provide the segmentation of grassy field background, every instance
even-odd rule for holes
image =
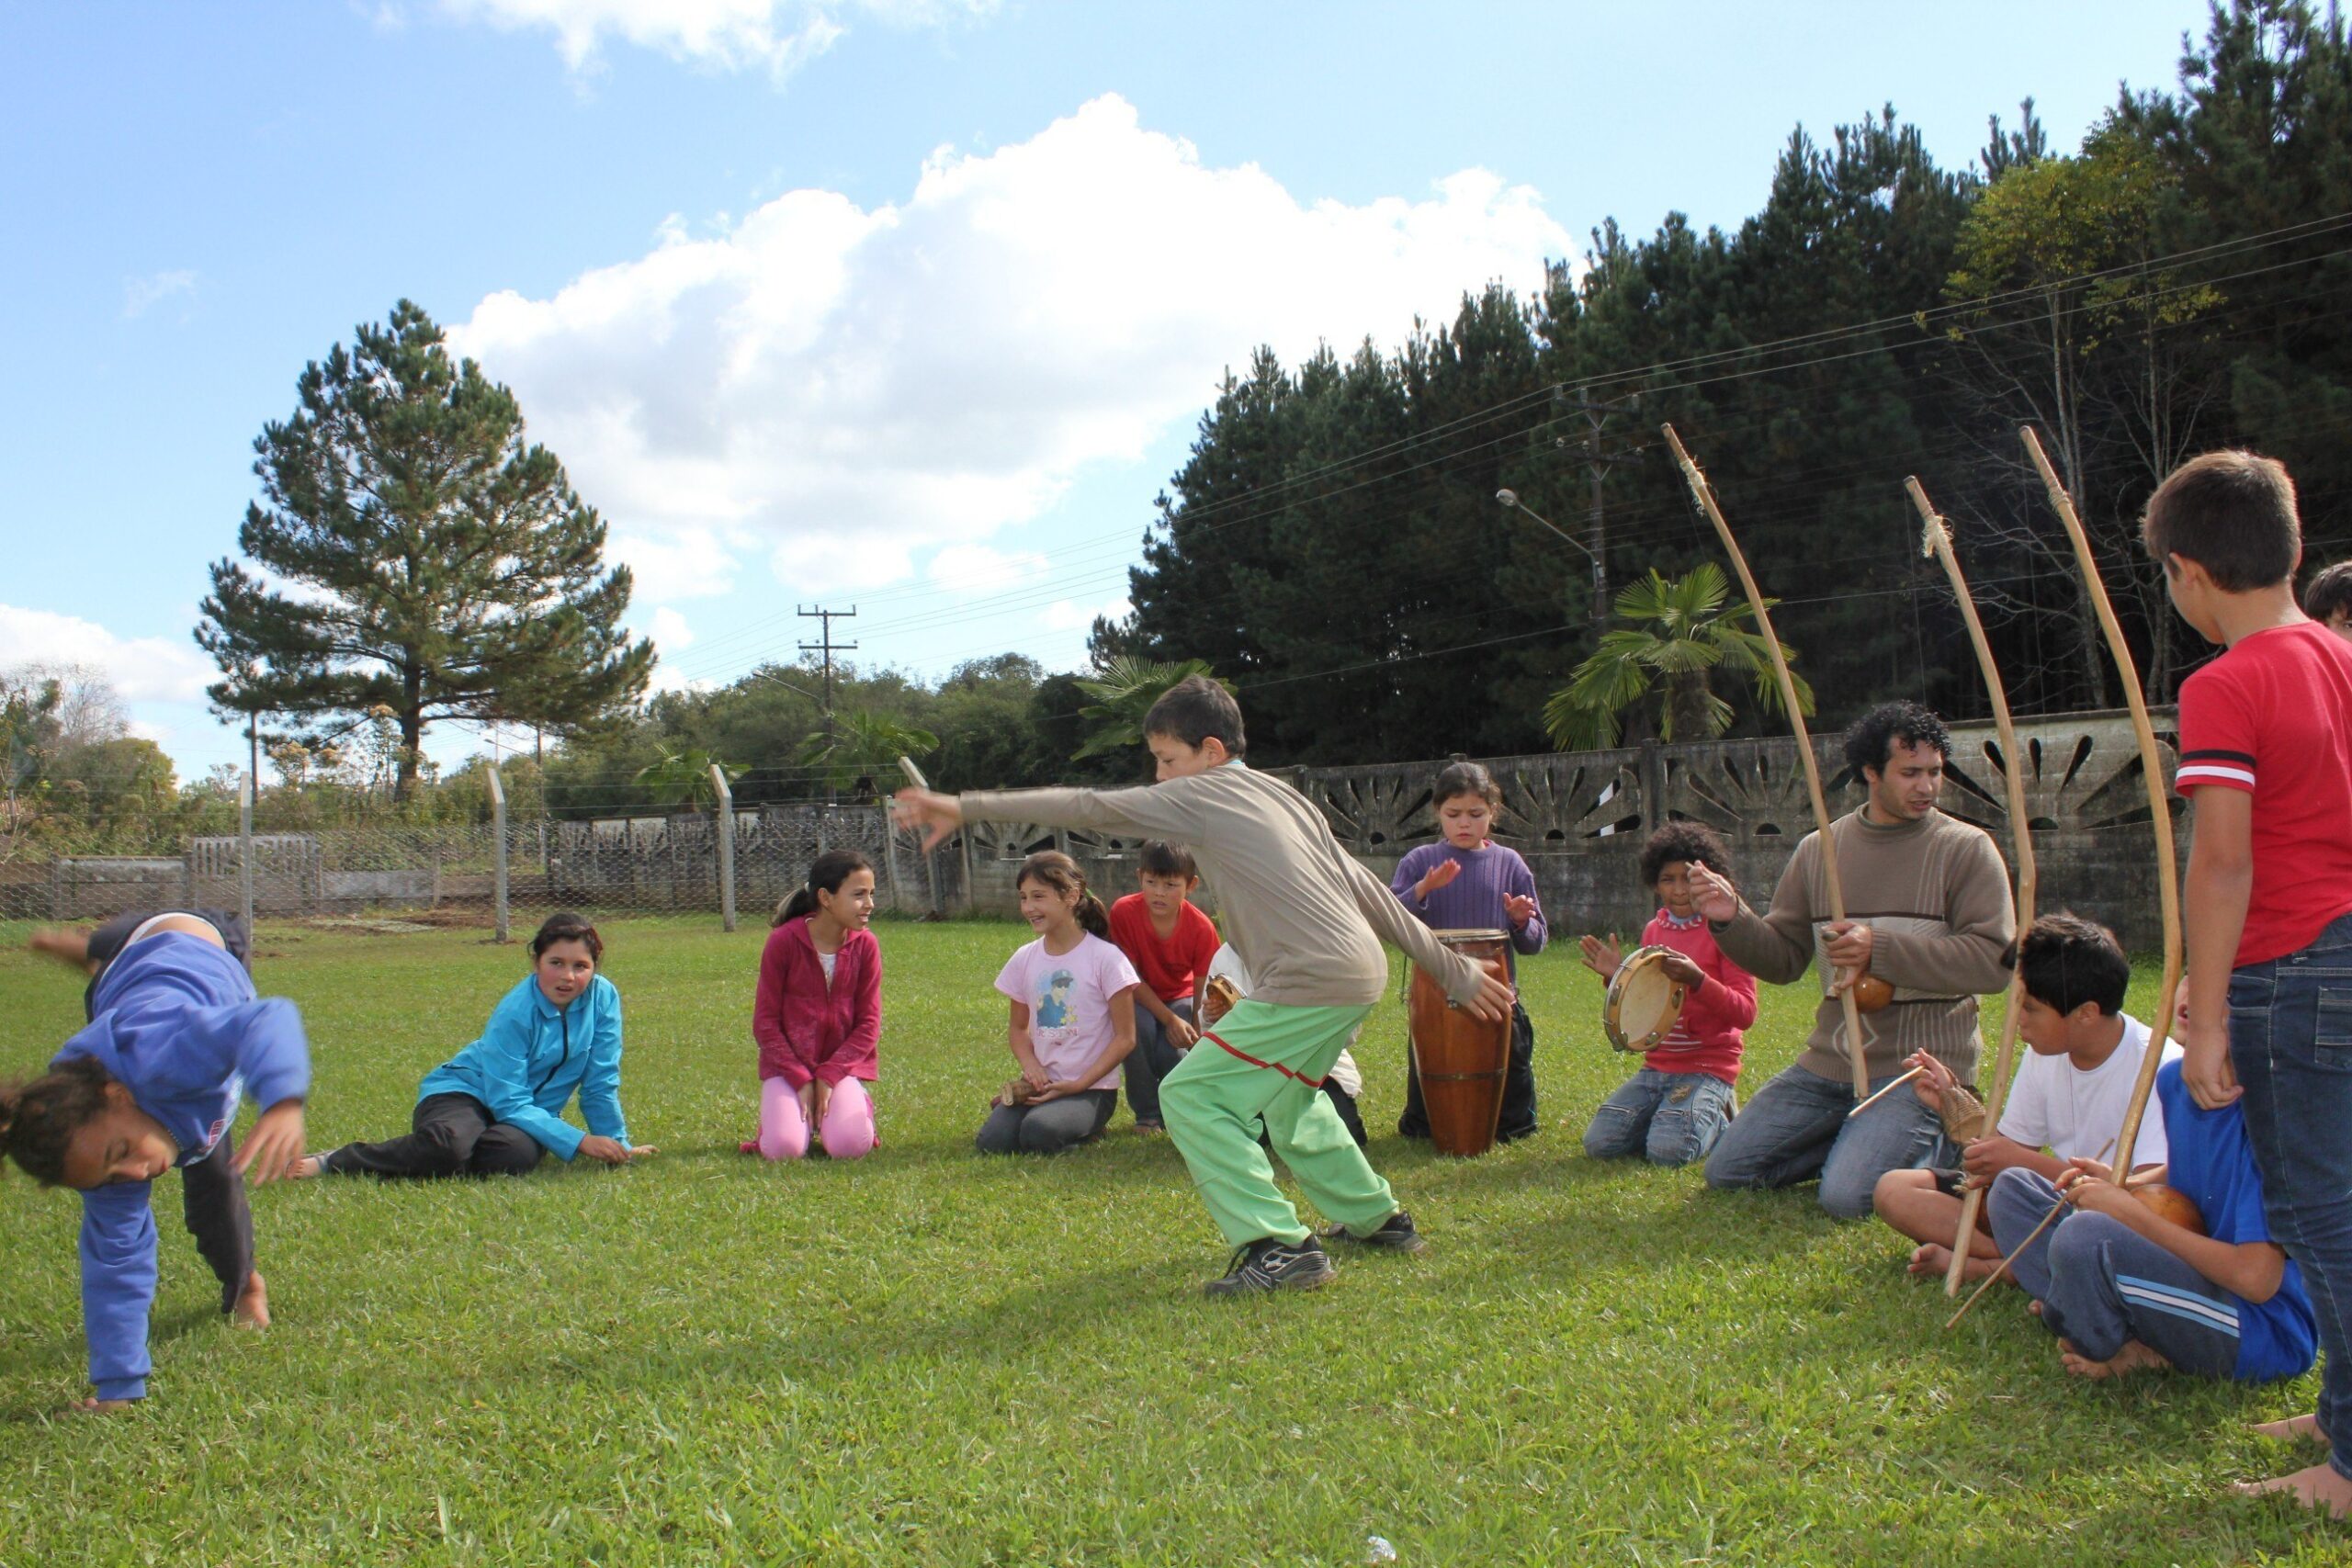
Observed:
[[[1630,1066],[1600,1040],[1598,984],[1563,946],[1524,964],[1545,1130],[1478,1161],[1443,1161],[1392,1135],[1403,1070],[1401,1007],[1385,1003],[1361,1043],[1374,1157],[1433,1243],[1419,1258],[1340,1256],[1340,1281],[1314,1295],[1215,1303],[1194,1292],[1227,1259],[1169,1142],[1135,1134],[1125,1105],[1102,1144],[1054,1161],[978,1158],[969,1138],[1009,1065],[992,976],[1026,931],[1008,924],[887,925],[880,1151],[863,1164],[770,1166],[735,1152],[755,1115],[749,998],[763,930],[646,921],[605,927],[628,1021],[624,1097],[634,1136],[664,1151],[642,1168],[550,1168],[523,1181],[394,1187],[341,1179],[265,1189],[254,1207],[277,1326],[265,1337],[231,1332],[179,1219],[176,1176],[156,1184],[164,1246],[151,1400],[132,1414],[93,1421],[52,1414],[85,1390],[72,1194],[0,1181],[0,1563],[1351,1563],[1380,1536],[1408,1563],[2343,1562],[2352,1533],[2225,1493],[2225,1482],[2309,1461],[2246,1433],[2248,1422],[2311,1407],[2316,1381],[2251,1390],[2164,1377],[2098,1388],[2071,1382],[2013,1294],[1943,1334],[1944,1297],[1903,1277],[1904,1248],[1881,1226],[1831,1223],[1809,1193],[1710,1194],[1697,1173],[1586,1160],[1581,1125]],[[266,925],[256,943],[262,987],[300,1001],[314,1043],[313,1146],[403,1131],[420,1075],[470,1039],[528,959],[468,931],[370,932]],[[33,1070],[79,1022],[79,987],[0,924],[0,1073]],[[1800,990],[1767,990],[1744,1088],[1791,1060],[1810,1009]]]

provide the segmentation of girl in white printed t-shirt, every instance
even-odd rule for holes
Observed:
[[[983,1154],[1052,1154],[1098,1138],[1115,1109],[1121,1064],[1135,1045],[1135,997],[1139,976],[1125,955],[1111,940],[1107,909],[1088,888],[1082,872],[1069,855],[1049,850],[1030,856],[1016,877],[1022,914],[1039,935],[1011,956],[995,984],[1010,1003],[1008,1043],[1021,1072],[997,1098],[975,1141]]]

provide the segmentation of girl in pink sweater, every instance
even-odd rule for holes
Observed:
[[[779,909],[761,960],[753,1018],[761,1082],[760,1134],[741,1147],[773,1160],[804,1156],[813,1132],[832,1159],[856,1159],[870,1152],[876,1141],[874,1109],[866,1085],[876,1078],[880,1011],[881,964],[878,943],[869,930],[876,882],[871,863],[857,851],[836,850],[818,856],[804,885]]]

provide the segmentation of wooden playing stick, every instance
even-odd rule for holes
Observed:
[[[2137,1135],[2171,1026],[2180,977],[2183,942],[2175,844],[2167,786],[2138,671],[2105,589],[2098,565],[2075,507],[2030,425],[2019,433],[2073,545],[2087,593],[2121,677],[2141,757],[2155,840],[2164,945],[2160,1003],[2118,1137],[2117,1170],[2129,1173]]]
[[[2086,1174],[2078,1170],[2073,1173],[2058,1189],[2058,1199],[2043,1218],[1996,1267],[1944,1325],[1946,1331],[1953,1327],[1988,1290],[2007,1273],[2018,1257],[2068,1208],[2064,1194]],[[2111,1138],[2094,1159],[2102,1159],[2116,1142]]]
[[[1927,1069],[1923,1067],[1914,1067],[1900,1075],[1862,1101],[1848,1113],[1846,1120],[1849,1121],[1858,1116],[1877,1101],[1921,1076]]]
[[[2035,916],[2038,880],[2023,777],[2024,755],[2019,747],[2003,682],[1956,554],[1946,521],[1932,509],[1917,477],[1909,477],[1905,485],[1923,520],[1926,549],[1939,560],[1952,588],[1991,698],[2003,758],[2016,868],[2015,930],[2020,944]],[[2013,972],[1987,1108],[1986,1134],[1996,1134],[2010,1084],[2024,996],[2021,963]],[[1984,1199],[1982,1188],[1973,1188],[1963,1196],[1962,1214],[1945,1281],[1946,1296],[1957,1295]]]
[[[1818,849],[1831,919],[1841,924],[1846,919],[1837,853],[1817,761],[1786,658],[1771,625],[1765,600],[1704,477],[1669,423],[1661,428],[1698,503],[1713,526],[1732,561],[1768,649],[1804,771],[1818,835]],[[1839,989],[1853,1089],[1858,1100],[1870,1095],[1869,1076],[1858,1003],[1849,986]]]

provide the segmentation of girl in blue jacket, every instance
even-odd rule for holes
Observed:
[[[544,922],[530,944],[535,968],[496,1007],[481,1037],[423,1079],[410,1134],[379,1143],[355,1143],[298,1161],[294,1175],[366,1173],[386,1178],[517,1175],[531,1171],[549,1151],[568,1161],[580,1154],[615,1167],[658,1152],[651,1145],[631,1146],[619,1099],[623,1016],[617,988],[596,972],[603,944],[592,923],[576,914],[560,913]],[[588,1131],[585,1134],[560,1118],[576,1089]]]
[[[310,1063],[301,1022],[292,1002],[257,998],[246,972],[210,920],[172,912],[144,920],[114,950],[90,963],[100,967],[86,1000],[91,1022],[67,1041],[40,1078],[0,1091],[0,1150],[42,1184],[77,1189],[85,1202],[79,1246],[85,1333],[95,1394],[76,1409],[119,1410],[146,1394],[148,1321],[158,1276],[158,1238],[150,1183],[174,1166],[181,1168],[187,1226],[221,1284],[222,1310],[251,1327],[268,1325],[267,1296],[257,1270],[244,1178],[262,1183],[300,1163]],[[242,1092],[263,1108],[239,1154],[229,1132]]]

